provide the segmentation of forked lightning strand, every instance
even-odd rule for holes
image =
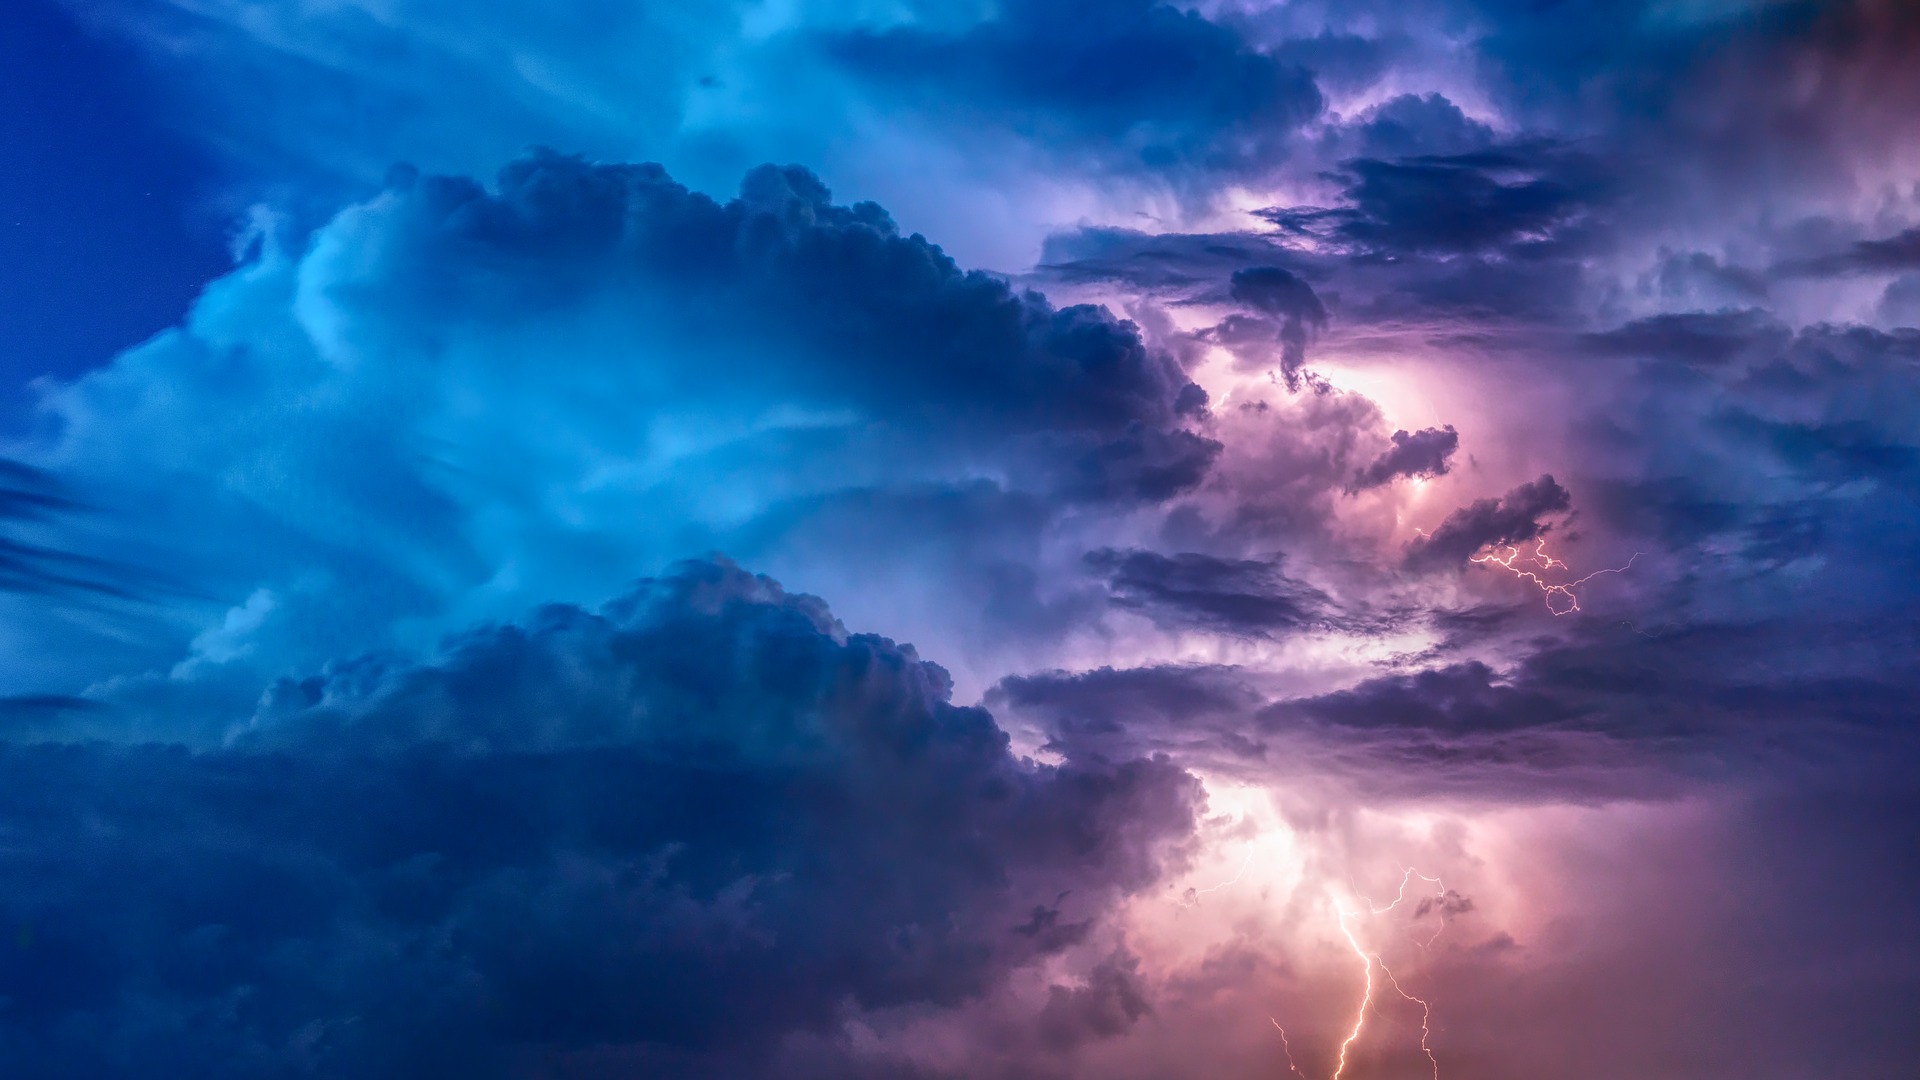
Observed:
[[[1278,1023],[1277,1019],[1270,1017],[1270,1021],[1279,1032],[1284,1052],[1290,1072],[1303,1080],[1307,1080],[1306,1076],[1296,1065],[1291,1054],[1290,1045],[1284,1028]]]
[[[1336,900],[1335,905],[1340,931],[1363,967],[1364,989],[1352,1028],[1339,1046],[1336,1067],[1329,1080],[1341,1080],[1348,1067],[1350,1050],[1362,1035],[1368,1014],[1372,1008],[1375,989],[1374,971],[1376,966],[1393,990],[1406,1000],[1419,1005],[1423,1010],[1420,1047],[1431,1063],[1434,1080],[1439,1078],[1439,1063],[1431,1045],[1431,1006],[1429,1002],[1406,991],[1377,952],[1369,952],[1361,943],[1354,929],[1353,921],[1364,915],[1377,916],[1394,910],[1406,899],[1409,883],[1417,877],[1436,886],[1435,897],[1444,903],[1448,893],[1440,880],[1410,868],[1405,870],[1396,898],[1382,908],[1364,896],[1365,909],[1349,908]],[[1284,1030],[1277,1021],[1271,1019],[1275,1028],[1279,1028],[1290,1071],[1306,1080],[1304,1074],[1295,1066]],[[1445,925],[1445,908],[1441,907],[1441,914],[1442,930]]]
[[[1547,581],[1542,575],[1554,569],[1567,570],[1567,564],[1545,552],[1542,538],[1531,553],[1524,555],[1519,547],[1509,544],[1492,545],[1485,553],[1471,557],[1470,561],[1481,566],[1497,566],[1512,573],[1519,579],[1531,581],[1544,593],[1548,611],[1557,616],[1581,611],[1575,588],[1601,575],[1624,573],[1642,553],[1637,552],[1621,567],[1598,570],[1576,580],[1557,584]],[[1524,569],[1515,563],[1526,563],[1537,567],[1537,571]]]

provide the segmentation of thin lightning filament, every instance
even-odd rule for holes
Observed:
[[[1431,1043],[1431,1002],[1407,991],[1399,982],[1378,952],[1367,950],[1355,929],[1356,920],[1390,913],[1406,900],[1409,885],[1415,877],[1432,884],[1436,891],[1430,896],[1444,902],[1448,893],[1441,880],[1409,868],[1404,871],[1395,899],[1382,907],[1365,896],[1358,897],[1365,907],[1345,905],[1336,896],[1334,903],[1338,926],[1349,947],[1362,966],[1363,992],[1350,1029],[1338,1048],[1336,1066],[1329,1080],[1342,1080],[1349,1066],[1350,1053],[1363,1034],[1376,991],[1375,968],[1400,997],[1422,1008],[1420,1049],[1430,1062],[1434,1080],[1439,1080],[1439,1062]],[[1275,1018],[1269,1020],[1280,1033],[1289,1071],[1303,1080],[1308,1080],[1294,1062],[1285,1030]],[[1437,931],[1424,945],[1429,946],[1438,936]],[[1441,910],[1442,931],[1445,926],[1444,906]]]
[[[1545,539],[1540,539],[1531,553],[1523,553],[1519,547],[1509,544],[1492,545],[1486,552],[1471,557],[1470,561],[1477,565],[1498,567],[1511,573],[1518,579],[1531,582],[1543,592],[1548,610],[1557,617],[1581,611],[1575,588],[1601,575],[1622,573],[1631,567],[1642,553],[1636,552],[1623,566],[1598,570],[1576,580],[1557,583],[1548,581],[1543,575],[1552,570],[1568,570],[1568,564],[1544,552]],[[1522,569],[1523,563],[1536,569]]]

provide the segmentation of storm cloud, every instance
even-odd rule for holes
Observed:
[[[70,8],[91,34],[141,55],[151,121],[209,148],[204,208],[230,222],[236,261],[165,331],[92,370],[33,381],[0,448],[0,1057],[22,1076],[1039,1078],[1318,1075],[1427,1075],[1870,1079],[1911,1061],[1917,874],[1913,655],[1920,649],[1919,8],[1890,0],[1555,5],[1014,0],[661,5],[119,0]],[[1370,961],[1430,1005],[1379,994],[1349,1043]]]
[[[1450,466],[1450,459],[1459,446],[1458,433],[1449,425],[1442,428],[1430,428],[1410,433],[1404,430],[1395,431],[1391,438],[1391,448],[1373,461],[1356,476],[1348,490],[1356,492],[1381,486],[1403,477],[1433,478],[1445,474]]]
[[[1148,885],[1191,827],[1196,783],[1165,759],[1035,765],[1017,758],[987,712],[950,703],[947,675],[903,645],[844,630],[821,604],[719,560],[686,565],[593,611],[554,605],[517,624],[473,628],[426,662],[367,656],[278,684],[224,748],[11,745],[0,751],[9,884],[0,894],[11,941],[0,953],[0,984],[9,1002],[0,1043],[24,1075],[507,1075],[560,1068],[594,1075],[637,1068],[734,1077],[772,1068],[784,1033],[828,1029],[851,1010],[960,1004],[986,993],[1013,970],[1078,943],[1115,895]],[[1070,1039],[1072,1012],[1109,1029],[1143,1007],[1111,966],[1094,971],[1099,994],[1064,991],[1040,1022],[1053,1039]]]
[[[1571,494],[1547,474],[1535,480],[1516,487],[1499,497],[1480,499],[1449,514],[1434,531],[1407,544],[1406,564],[1411,568],[1430,571],[1459,565],[1488,545],[1512,545],[1534,540],[1544,535],[1550,526],[1539,519],[1572,509]]]

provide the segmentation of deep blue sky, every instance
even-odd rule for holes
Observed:
[[[216,208],[221,176],[212,156],[190,136],[170,128],[162,104],[165,97],[134,47],[85,31],[67,11],[43,0],[14,0],[5,13],[0,40],[0,260],[0,411],[11,420],[20,404],[19,383],[46,373],[66,378],[103,363],[119,351],[178,321],[200,287],[231,265],[226,239],[233,226],[229,207]]]

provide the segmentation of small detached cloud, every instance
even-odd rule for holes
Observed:
[[[1322,591],[1281,573],[1279,561],[1228,559],[1193,552],[1165,555],[1150,551],[1101,549],[1086,556],[1090,568],[1105,575],[1112,604],[1138,611],[1162,625],[1203,629],[1235,636],[1266,637],[1327,625],[1334,617],[1334,602]]]
[[[1784,261],[1773,268],[1773,274],[1784,277],[1839,277],[1867,274],[1894,274],[1920,269],[1920,226],[1881,239],[1859,240],[1841,250],[1807,258]]]
[[[1433,571],[1464,565],[1467,559],[1488,545],[1525,543],[1543,536],[1550,527],[1539,519],[1571,510],[1571,494],[1548,474],[1520,485],[1498,498],[1483,498],[1450,513],[1434,531],[1407,544],[1405,566],[1416,571]]]
[[[1393,159],[1359,158],[1343,163],[1340,175],[1348,205],[1335,208],[1298,207],[1271,209],[1264,215],[1285,233],[1354,252],[1379,256],[1433,256],[1508,253],[1521,254],[1570,239],[1604,190],[1598,162],[1554,144],[1536,143],[1492,147],[1474,152]]]
[[[1280,325],[1277,337],[1281,347],[1281,371],[1289,389],[1299,389],[1307,345],[1312,337],[1325,329],[1328,319],[1327,310],[1309,284],[1291,271],[1278,266],[1262,266],[1235,271],[1230,278],[1230,294],[1233,300],[1277,321]]]
[[[1452,425],[1439,428],[1429,428],[1410,433],[1404,429],[1395,431],[1391,437],[1392,447],[1359,472],[1347,489],[1349,494],[1383,486],[1403,477],[1432,478],[1446,474],[1450,467],[1450,459],[1459,446],[1459,437]]]

